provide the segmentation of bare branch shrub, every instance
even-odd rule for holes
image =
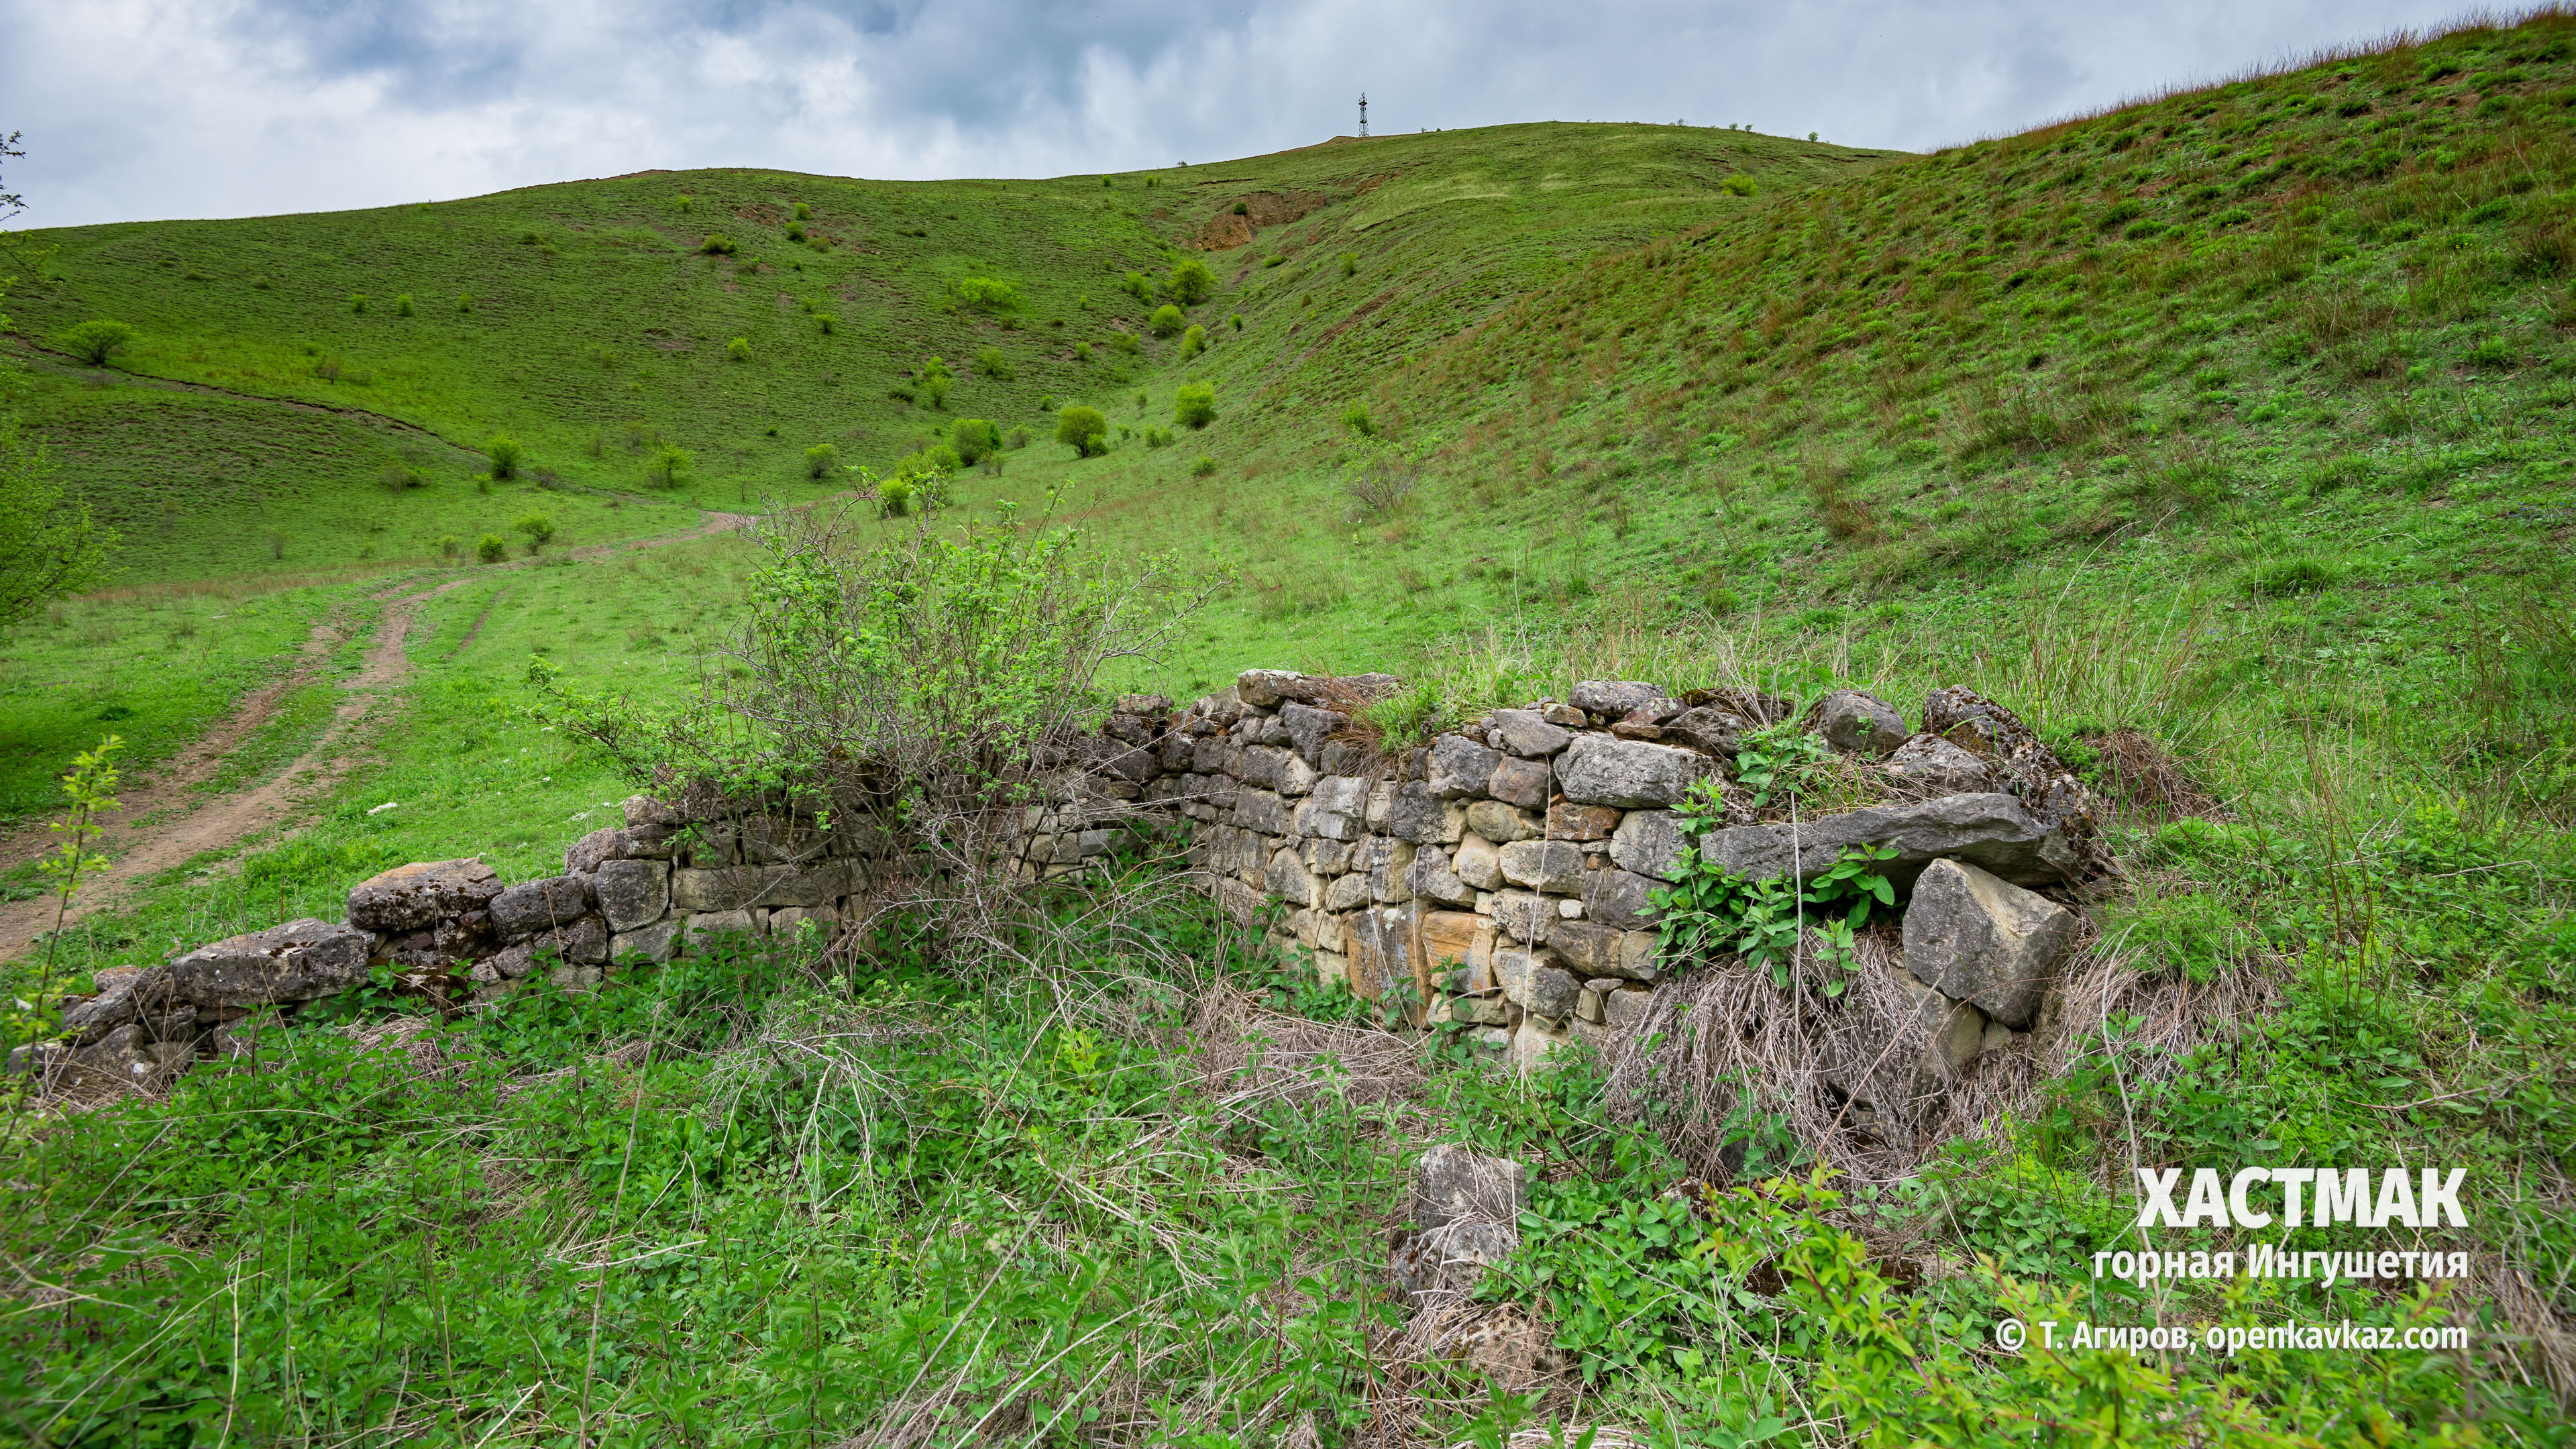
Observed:
[[[695,694],[668,712],[564,691],[537,665],[571,733],[593,742],[697,816],[786,812],[802,828],[880,861],[867,883],[878,905],[920,906],[969,936],[999,941],[1020,912],[1025,884],[1010,857],[1030,806],[1076,813],[1088,828],[1120,823],[1134,814],[1109,786],[1119,744],[1089,732],[1107,704],[1097,676],[1110,660],[1150,655],[1204,595],[1185,592],[1170,561],[1147,556],[1116,572],[1087,558],[1075,534],[1002,521],[935,533],[922,526],[888,543],[860,505],[842,500],[771,513],[749,532],[769,560],[751,579],[749,622],[706,660]]]

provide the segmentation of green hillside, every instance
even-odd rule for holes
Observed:
[[[1051,437],[1050,402],[1163,379],[1179,344],[1147,327],[1164,294],[1121,290],[1130,271],[1161,281],[1186,256],[1212,262],[1218,290],[1190,311],[1276,400],[1329,399],[1601,249],[1637,243],[1705,215],[1739,173],[1770,189],[1808,183],[1866,162],[1866,154],[1729,132],[1549,124],[1331,145],[1215,167],[1038,182],[881,183],[764,172],[651,173],[418,207],[235,221],[101,226],[35,234],[46,266],[10,303],[24,340],[37,346],[79,321],[106,317],[140,329],[122,372],[226,390],[183,419],[168,395],[114,386],[79,392],[80,369],[51,368],[28,408],[30,429],[94,481],[94,500],[130,534],[184,530],[190,548],[140,548],[127,562],[137,579],[256,573],[279,511],[299,514],[298,568],[318,558],[432,558],[438,536],[505,526],[524,498],[460,495],[473,470],[456,459],[501,433],[528,450],[522,488],[599,489],[727,508],[846,486],[809,479],[805,451],[829,442],[850,462],[885,464],[934,440],[961,414]],[[567,505],[566,538],[591,542],[654,524]],[[425,488],[382,497],[407,448],[430,463]],[[650,473],[665,444],[688,449],[694,465],[677,489]],[[1318,348],[1317,337],[1374,296],[1368,332]],[[955,378],[941,407],[913,379],[935,357]],[[235,403],[246,396],[341,410],[335,415]],[[1271,225],[1226,231],[1243,201]]]

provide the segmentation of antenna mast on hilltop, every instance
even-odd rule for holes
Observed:
[[[1359,137],[1364,139],[1368,137],[1367,122],[1367,112],[1368,102],[1364,92],[1359,99]]]

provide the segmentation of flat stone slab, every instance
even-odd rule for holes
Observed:
[[[1802,880],[1823,873],[1846,846],[1894,845],[1899,854],[1882,867],[1891,882],[1908,889],[1933,861],[1946,858],[1967,862],[2015,884],[2038,885],[2077,880],[2084,862],[2061,829],[2041,823],[2010,794],[1983,793],[1948,796],[1912,805],[1869,807],[1822,816],[1793,825],[1784,822],[1731,828],[1710,833],[1700,843],[1701,856],[1749,879],[1771,879],[1797,872]]]
[[[374,938],[367,932],[344,924],[304,918],[262,931],[229,938],[192,951],[168,964],[171,992],[200,1009],[310,1000],[341,991],[365,981]]]

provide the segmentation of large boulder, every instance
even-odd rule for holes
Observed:
[[[1499,849],[1499,865],[1502,876],[1509,882],[1549,895],[1575,895],[1581,891],[1585,870],[1585,856],[1580,847],[1569,842],[1531,839],[1510,842]]]
[[[1504,757],[1498,762],[1487,785],[1488,793],[1496,800],[1527,809],[1542,809],[1547,805],[1552,791],[1552,771],[1546,761]]]
[[[1583,891],[1584,918],[1588,921],[1625,931],[1642,930],[1654,925],[1657,919],[1648,895],[1662,883],[1637,874],[1615,868],[1592,871],[1586,876]]]
[[[1611,836],[1611,859],[1622,869],[1661,881],[1679,859],[1686,842],[1681,831],[1681,817],[1672,811],[1631,811],[1618,824]]]
[[[171,993],[201,1010],[310,1000],[342,991],[365,981],[374,938],[368,932],[343,924],[303,918],[261,931],[233,937],[194,950],[169,963],[167,979]]]
[[[1519,1246],[1518,1218],[1531,1200],[1528,1168],[1508,1159],[1481,1156],[1459,1146],[1443,1144],[1430,1149],[1416,1166],[1413,1189],[1414,1228],[1397,1232],[1389,1265],[1413,1312],[1427,1323],[1465,1306],[1487,1267],[1507,1259]]]
[[[1907,888],[1936,859],[1951,858],[1974,864],[2006,880],[2031,885],[2071,881],[2081,876],[2085,862],[2060,828],[2040,822],[2011,795],[1990,793],[1952,796],[1911,805],[1867,807],[1804,820],[1715,830],[1700,839],[1701,856],[1749,880],[1782,877],[1796,869],[1802,880],[1824,872],[1846,846],[1893,845],[1899,853],[1880,868],[1900,889]]]
[[[1613,719],[1624,717],[1632,711],[1665,697],[1664,691],[1654,684],[1635,681],[1583,681],[1574,685],[1569,700],[1576,708]]]
[[[379,874],[350,889],[347,899],[348,923],[361,930],[392,934],[426,929],[439,919],[485,908],[503,889],[492,867],[475,858],[405,864]]]
[[[1529,710],[1496,710],[1489,718],[1487,729],[1488,740],[1497,742],[1513,755],[1530,759],[1546,758],[1562,750],[1575,738],[1571,732],[1545,721],[1538,712]]]
[[[1560,787],[1566,798],[1574,803],[1605,805],[1629,809],[1672,805],[1681,801],[1692,782],[1710,774],[1715,767],[1710,760],[1692,751],[1658,744],[1587,734],[1574,741],[1556,761]]]
[[[1495,751],[1458,735],[1442,735],[1432,746],[1428,763],[1428,782],[1433,792],[1446,800],[1485,795],[1502,756]]]
[[[1908,734],[1901,716],[1890,706],[1865,692],[1845,690],[1828,695],[1816,708],[1816,725],[1829,745],[1840,752],[1872,758],[1884,757],[1904,742]]]
[[[1322,749],[1330,736],[1349,722],[1343,714],[1291,701],[1281,706],[1278,718],[1287,731],[1295,749],[1310,764],[1320,766]]]
[[[541,879],[507,889],[492,897],[489,908],[495,929],[504,937],[514,939],[569,924],[590,911],[595,901],[591,876],[565,875]],[[711,875],[719,872],[689,871],[682,875]]]
[[[1932,862],[1917,880],[1902,925],[1906,966],[1921,980],[1947,996],[1972,1002],[1990,1017],[2016,1029],[2027,1028],[2076,931],[2079,918],[2064,907],[2011,884],[1975,866],[1947,859]]]
[[[1983,757],[1940,735],[1919,734],[1902,742],[1889,756],[1884,767],[1887,775],[1924,795],[1960,794],[1992,791],[1996,783],[1995,772]]]
[[[663,917],[670,907],[669,863],[655,860],[609,860],[596,867],[594,893],[601,912],[612,931],[630,932]]]

